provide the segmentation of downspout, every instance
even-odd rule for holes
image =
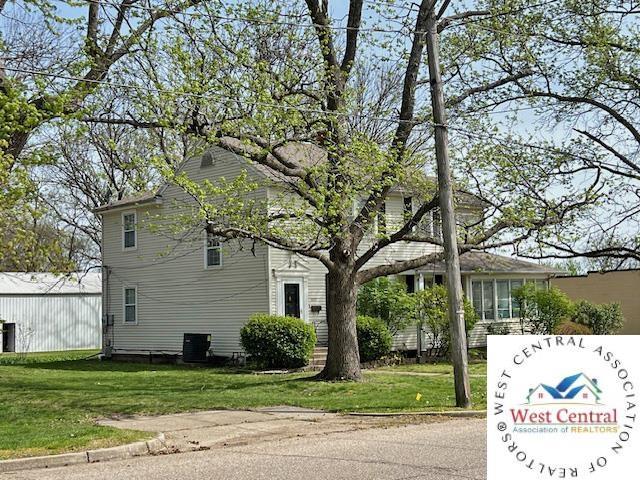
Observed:
[[[111,358],[114,340],[113,323],[111,320],[110,309],[110,287],[109,278],[111,269],[108,266],[102,265],[102,283],[103,305],[103,330],[102,353],[105,358]],[[109,333],[111,333],[111,339],[109,339]]]

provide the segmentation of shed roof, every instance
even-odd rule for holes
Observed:
[[[75,273],[64,275],[58,275],[47,272],[0,272],[0,295],[36,295],[75,294],[100,294],[102,290],[101,273],[97,272]]]

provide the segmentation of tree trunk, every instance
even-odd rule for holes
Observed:
[[[467,348],[461,279],[453,198],[453,192],[449,159],[447,122],[440,66],[436,15],[433,7],[429,14],[427,25],[427,50],[435,134],[435,143],[439,191],[446,270],[451,338],[451,353],[454,370],[456,406],[467,408],[471,403],[468,370]]]
[[[356,305],[358,285],[353,270],[345,267],[338,266],[334,271],[330,271],[327,276],[327,317],[329,341],[327,358],[325,368],[317,377],[327,380],[361,380],[361,374],[356,326]]]

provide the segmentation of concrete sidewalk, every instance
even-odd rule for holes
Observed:
[[[162,432],[167,451],[171,453],[212,449],[222,447],[252,444],[258,442],[331,433],[346,432],[362,429],[414,423],[431,423],[445,421],[447,417],[434,417],[417,420],[414,415],[409,418],[353,417],[307,409],[287,406],[263,408],[251,411],[240,411],[222,410],[146,417],[142,416],[104,420],[100,421],[101,425],[118,428],[154,432]]]

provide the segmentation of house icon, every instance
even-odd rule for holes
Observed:
[[[563,378],[555,387],[541,383],[534,388],[529,389],[527,397],[527,403],[533,405],[537,404],[560,403],[571,403],[598,404],[602,390],[598,387],[596,379],[589,377],[583,373],[579,373]]]

